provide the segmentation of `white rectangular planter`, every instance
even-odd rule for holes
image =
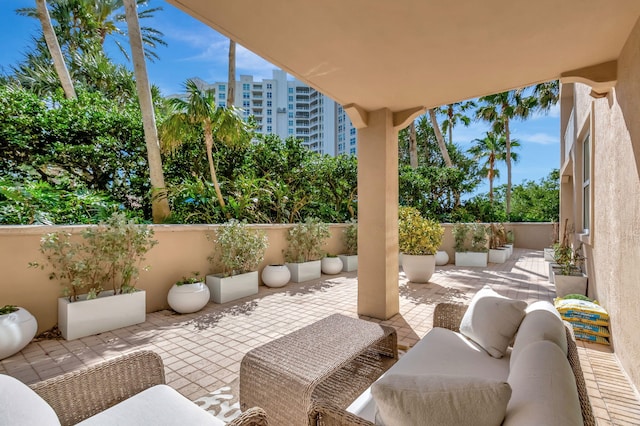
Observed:
[[[554,262],[554,249],[548,247],[543,249],[544,251],[544,260],[550,262]]]
[[[504,249],[505,247],[508,251],[508,254],[507,259],[511,257],[513,253],[513,244],[509,244],[509,243],[503,246]]]
[[[206,275],[206,284],[209,288],[210,292],[210,299],[216,303],[224,303],[248,296],[254,295],[258,293],[259,280],[257,271],[226,277],[219,275]]]
[[[343,267],[342,271],[347,272],[349,272],[354,271],[358,269],[358,256],[356,255],[339,255],[339,257],[342,261],[343,263]]]
[[[491,263],[505,263],[509,256],[509,249],[505,248],[501,249],[490,249],[489,252],[489,256],[488,261]]]
[[[75,302],[69,302],[67,298],[58,298],[58,326],[63,337],[67,340],[72,340],[144,322],[146,318],[146,291],[139,290],[133,293],[113,295],[113,291],[102,292],[97,299],[86,300],[86,295],[82,296],[84,300],[79,300]]]
[[[556,297],[563,297],[569,294],[577,294],[586,295],[587,287],[587,278],[584,274],[578,275],[562,275],[554,271],[554,282],[556,289]]]
[[[455,266],[476,267],[487,267],[487,253],[479,252],[455,252]]]
[[[299,263],[286,263],[286,265],[289,269],[291,273],[291,281],[297,283],[321,278],[321,260],[316,260],[318,261],[314,261]]]

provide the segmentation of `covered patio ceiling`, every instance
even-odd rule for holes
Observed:
[[[255,1],[239,0],[168,0],[168,1],[343,105],[354,104],[367,112],[385,108],[395,112],[440,105],[572,75],[573,71],[615,60],[640,14],[640,0],[453,0],[449,1],[419,0],[334,0],[312,1],[286,0]],[[596,69],[597,79],[615,80],[615,69]]]

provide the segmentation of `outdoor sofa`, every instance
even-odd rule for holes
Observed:
[[[72,425],[76,424],[89,425],[205,425],[220,426],[225,424],[165,384],[164,368],[161,357],[152,351],[140,351],[116,358],[97,365],[63,375],[28,386],[10,376],[0,374],[0,425]],[[267,426],[266,414],[261,408],[251,408],[227,425],[240,426]]]
[[[511,426],[556,425],[560,426],[581,425],[594,426],[595,422],[588,396],[571,326],[563,321],[551,303],[541,301],[530,304],[502,297],[487,286],[478,292],[469,305],[441,303],[435,307],[432,329],[346,409],[342,409],[328,400],[315,400],[309,411],[309,425],[383,425],[387,426],[436,425],[500,425]]]

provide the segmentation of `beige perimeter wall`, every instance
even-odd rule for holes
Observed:
[[[590,87],[576,83],[574,103],[577,117],[585,117],[585,126],[591,126],[593,161],[592,183],[593,187],[593,216],[590,241],[584,238],[589,280],[589,295],[596,298],[609,312],[611,319],[612,342],[616,355],[637,389],[640,387],[640,264],[640,25],[637,23],[618,60],[618,84],[607,97],[596,99],[589,97]],[[562,195],[579,200],[578,192],[580,188],[576,185],[573,194]],[[579,223],[578,217],[581,207],[575,206],[574,220]]]
[[[43,263],[45,258],[38,252],[41,235],[51,232],[64,230],[78,235],[85,226],[0,226],[0,269],[2,276],[0,283],[0,305],[11,304],[24,307],[37,317],[40,332],[49,329],[57,323],[57,299],[60,295],[61,288],[58,282],[49,280],[47,270],[29,268],[28,263],[32,261]],[[141,271],[137,287],[146,290],[147,313],[168,308],[166,297],[171,286],[182,277],[196,271],[204,274],[217,272],[209,262],[208,257],[214,254],[214,246],[206,237],[215,233],[216,225],[152,225],[159,243],[147,255],[144,264],[150,267],[148,271]],[[549,244],[552,224],[511,224],[506,227],[515,231],[517,247],[541,249]],[[268,264],[284,262],[282,252],[286,245],[286,234],[291,225],[252,225],[252,227],[264,230],[270,242],[263,262],[259,267],[260,271]],[[343,252],[342,234],[346,225],[336,224],[330,226],[331,236],[324,248],[326,252],[336,254]],[[444,224],[445,235],[441,249],[447,251],[453,261],[453,239],[451,233],[452,224]]]

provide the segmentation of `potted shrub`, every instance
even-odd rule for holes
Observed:
[[[209,257],[210,262],[221,265],[222,273],[206,275],[206,283],[210,291],[210,299],[217,303],[224,303],[258,293],[259,280],[257,269],[263,258],[268,245],[266,234],[262,231],[249,229],[245,221],[241,222],[232,218],[230,221],[220,226],[213,241],[217,250],[214,256]]]
[[[343,269],[343,263],[341,259],[336,255],[327,254],[326,256],[322,258],[321,263],[321,272],[325,274],[334,275],[340,273]]]
[[[554,248],[559,242],[559,223],[554,221],[551,235],[552,243],[551,247],[545,247],[543,250],[544,260],[550,262],[554,262],[554,253],[555,249]],[[565,220],[565,230],[567,226],[568,220]]]
[[[433,220],[423,217],[418,210],[412,207],[400,207],[399,212],[399,247],[402,254],[402,268],[410,282],[424,283],[428,282],[435,270],[435,254],[442,242],[444,230],[440,224]]]
[[[461,266],[466,267],[470,266],[487,267],[487,235],[486,226],[479,223],[470,224],[456,223],[453,228],[455,255],[455,262],[456,266]]]
[[[506,230],[505,242],[502,244],[509,249],[509,255],[510,257],[513,253],[513,249],[515,244],[515,235],[514,231],[511,229],[507,231]]]
[[[349,222],[349,225],[345,229],[343,235],[343,239],[346,252],[344,254],[338,255],[343,264],[343,271],[348,272],[355,271],[358,267],[357,244],[358,235],[357,237],[358,230],[357,221],[353,219]]]
[[[583,273],[582,268],[584,262],[584,258],[581,253],[581,249],[582,245],[575,250],[571,247],[559,247],[557,262],[560,267],[552,268],[553,282],[555,285],[557,297],[563,297],[569,294],[578,294],[586,296],[588,280],[587,276]]]
[[[23,349],[33,338],[37,331],[37,321],[33,315],[23,308],[11,305],[6,305],[0,308],[0,360],[11,356]]]
[[[173,285],[169,291],[167,299],[170,307],[175,311],[182,314],[196,312],[202,309],[210,300],[210,292],[199,272],[194,272],[191,277],[184,277]]]
[[[299,223],[289,229],[287,236],[288,247],[283,251],[286,264],[291,273],[291,278],[293,282],[301,282],[319,278],[321,277],[321,263],[322,253],[321,248],[323,244],[330,236],[329,230],[327,225],[314,218],[307,218],[305,222]]]
[[[64,338],[70,340],[144,322],[146,317],[146,293],[135,288],[140,266],[146,253],[158,242],[153,239],[153,230],[144,225],[137,224],[122,213],[115,213],[105,222],[88,228],[82,232],[80,241],[72,239],[68,232],[56,232],[45,235],[41,240],[40,250],[53,270],[50,275],[50,279],[58,280],[62,284],[64,297],[58,299],[58,326]],[[45,266],[32,262],[29,266]]]
[[[505,263],[509,256],[509,250],[504,245],[506,242],[506,233],[503,225],[492,223],[489,227],[489,257],[488,261],[492,263]]]

